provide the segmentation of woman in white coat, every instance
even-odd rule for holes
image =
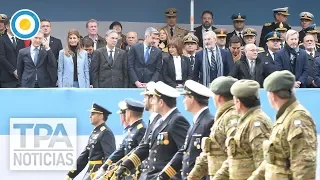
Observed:
[[[79,88],[89,88],[90,84],[89,69],[89,65],[87,53],[85,50],[81,49],[80,42],[80,34],[76,29],[69,30],[67,38],[67,44],[65,48],[59,52],[58,67],[58,88],[66,88],[70,87]]]

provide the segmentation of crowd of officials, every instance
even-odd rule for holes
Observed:
[[[302,28],[300,32],[293,30],[286,22],[289,15],[288,7],[273,9],[274,21],[263,26],[258,47],[256,44],[257,30],[245,27],[246,15],[238,13],[231,16],[233,23],[234,31],[228,33],[225,29],[216,28],[213,23],[213,13],[209,11],[204,11],[201,16],[203,24],[196,28],[193,34],[177,25],[178,9],[172,8],[165,10],[167,24],[157,29],[150,27],[145,30],[144,39],[138,39],[137,33],[130,31],[124,36],[121,23],[116,21],[112,23],[103,37],[98,34],[98,22],[92,18],[86,23],[87,35],[82,37],[77,29],[69,30],[65,47],[63,47],[60,39],[51,36],[51,22],[47,19],[41,19],[41,29],[35,37],[29,40],[21,40],[14,36],[10,28],[11,19],[4,14],[0,14],[0,84],[2,88],[33,88],[38,87],[42,88],[53,87],[65,88],[69,87],[78,88],[129,88],[144,87],[150,81],[162,81],[173,87],[183,87],[186,80],[191,79],[209,87],[210,82],[220,76],[229,75],[238,79],[249,79],[256,80],[262,88],[264,79],[273,72],[277,70],[288,70],[296,76],[295,88],[313,88],[320,87],[320,62],[318,37],[319,33],[312,21],[314,17],[310,12],[300,12],[300,23]]]

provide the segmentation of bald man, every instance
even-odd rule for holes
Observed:
[[[263,82],[266,76],[264,74],[263,69],[263,65],[262,61],[258,58],[258,53],[259,49],[256,45],[251,43],[252,44],[247,44],[244,49],[245,55],[240,58],[240,60],[236,61],[234,65],[232,70],[229,75],[240,80],[241,79],[249,79],[257,81],[260,85],[261,87],[263,86]]]
[[[136,43],[137,43],[138,39],[138,36],[136,32],[130,31],[132,32],[128,32],[126,36],[126,40],[127,44],[126,49],[127,53],[129,51],[131,46]]]

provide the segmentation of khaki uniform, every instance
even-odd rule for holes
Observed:
[[[272,127],[272,123],[268,116],[262,111],[260,107],[254,107],[249,109],[249,111],[239,119],[239,121],[234,137],[229,137],[226,141],[228,160],[224,161],[222,166],[215,175],[212,179],[215,180],[228,179],[233,180],[235,179],[240,180],[247,180],[255,170],[262,163],[263,159],[263,152],[262,147],[263,141],[269,139],[270,134]]]
[[[219,170],[223,163],[227,158],[226,146],[225,145],[225,140],[229,137],[234,135],[238,122],[239,116],[235,110],[234,105],[232,100],[227,102],[220,108],[218,110],[215,116],[216,118],[214,123],[211,129],[211,132],[209,138],[202,138],[202,144],[204,144],[202,148],[202,152],[199,157],[197,157],[196,163],[189,175],[189,177],[196,177],[199,179],[204,176],[209,175],[213,177],[218,170]]]
[[[276,117],[277,119],[275,123],[269,140],[266,140],[263,144],[263,148],[265,160],[261,166],[255,171],[250,179],[264,179],[269,180],[274,179],[289,180],[293,179],[310,180],[314,180],[316,175],[316,165],[317,145],[316,126],[309,112],[294,98],[287,101],[280,109]]]
[[[171,39],[175,38],[179,38],[183,39],[185,35],[186,36],[188,34],[188,30],[185,29],[181,27],[176,25],[173,30],[173,37],[171,37],[170,32],[170,27],[167,25],[164,26],[159,29],[163,28],[164,29],[165,29],[168,35],[168,38]]]

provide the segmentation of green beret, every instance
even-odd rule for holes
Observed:
[[[231,94],[230,89],[233,84],[237,81],[237,79],[230,76],[220,76],[212,81],[210,88],[213,93],[218,95],[222,95]]]
[[[264,80],[264,84],[263,85],[266,91],[273,92],[281,90],[290,90],[294,87],[295,81],[295,77],[291,72],[287,70],[282,70],[284,71],[276,71],[271,74]]]
[[[241,98],[255,96],[258,98],[259,98],[259,94],[258,91],[260,87],[259,83],[253,80],[249,80],[243,79],[244,80],[240,80],[234,83],[231,88],[231,94],[236,97]]]

